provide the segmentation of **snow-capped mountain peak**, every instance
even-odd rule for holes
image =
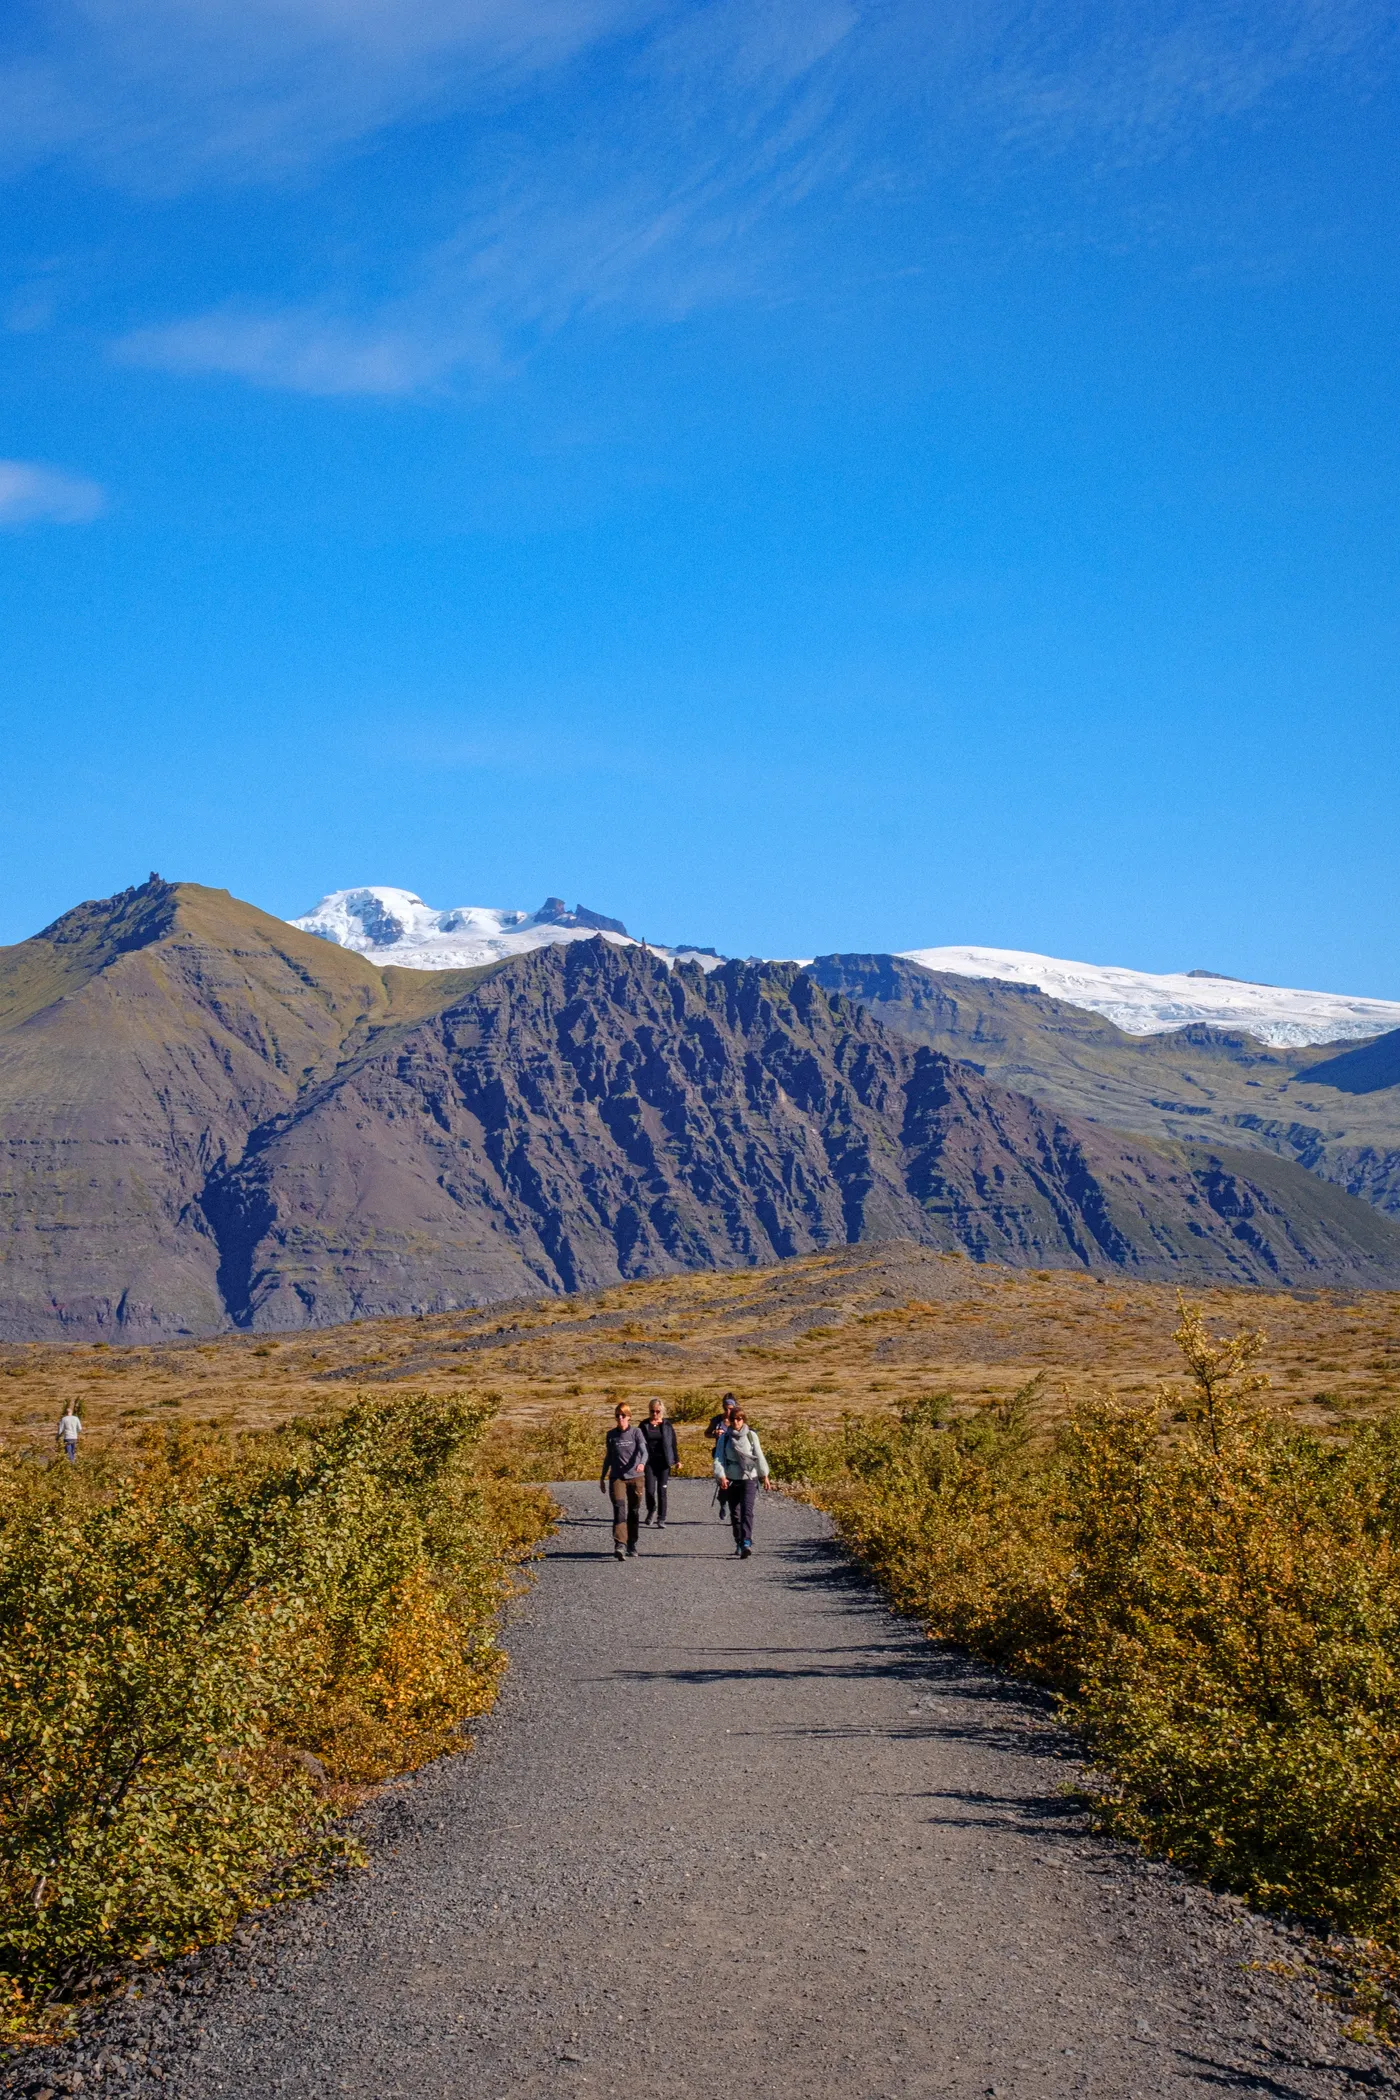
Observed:
[[[1243,1030],[1268,1044],[1294,1046],[1370,1037],[1400,1027],[1400,1002],[1255,984],[1201,971],[1155,974],[1117,966],[1078,963],[1029,952],[970,946],[949,946],[903,951],[904,958],[936,972],[1033,986],[1053,997],[1103,1015],[1128,1034],[1155,1034],[1199,1023]]]
[[[1061,1001],[1101,1014],[1129,1034],[1157,1034],[1197,1023],[1244,1030],[1270,1045],[1295,1046],[1371,1037],[1400,1027],[1400,1002],[1247,983],[1201,971],[1156,974],[1119,966],[1082,963],[1029,952],[977,946],[941,946],[902,951],[904,958],[933,971],[1032,986]],[[479,906],[436,909],[408,889],[374,885],[332,892],[292,924],[382,964],[429,971],[478,967],[545,945],[601,937],[620,945],[640,945],[620,921],[552,896],[535,912]],[[663,961],[696,960],[708,971],[723,959],[712,950],[645,944]]]
[[[376,885],[330,892],[310,912],[289,922],[301,930],[355,951],[380,964],[425,970],[474,968],[546,945],[600,937],[621,945],[638,945],[620,921],[580,906],[569,912],[561,898],[549,897],[536,913],[472,905],[436,910],[415,893],[400,888]],[[652,951],[664,959],[694,959],[711,968],[719,959],[712,951],[674,950],[657,946]]]

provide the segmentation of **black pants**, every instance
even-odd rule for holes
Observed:
[[[640,1478],[622,1480],[614,1478],[609,1481],[613,1515],[613,1534],[615,1546],[625,1545],[629,1551],[635,1551],[639,1537],[643,1483]]]
[[[730,1516],[736,1548],[752,1544],[754,1511],[760,1485],[759,1479],[755,1479],[731,1482],[728,1494]]]
[[[645,1497],[646,1513],[649,1518],[654,1516],[662,1523],[666,1522],[668,1507],[668,1485],[671,1469],[667,1467],[658,1468],[648,1465],[645,1472]]]

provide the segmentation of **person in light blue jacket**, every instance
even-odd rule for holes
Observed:
[[[742,1558],[749,1558],[752,1553],[754,1512],[760,1485],[766,1493],[772,1489],[769,1464],[762,1450],[756,1430],[750,1427],[742,1408],[736,1408],[727,1427],[720,1432],[715,1446],[714,1473],[722,1491],[727,1493],[736,1553]]]

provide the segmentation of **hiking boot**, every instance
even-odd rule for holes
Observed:
[[[637,1553],[638,1549],[635,1544],[629,1544],[626,1550],[628,1557],[634,1557]]]
[[[752,1549],[750,1545],[746,1544],[740,1547],[740,1558],[745,1559],[751,1556]]]
[[[625,1558],[622,1546],[614,1546],[614,1556],[616,1560],[621,1561]]]

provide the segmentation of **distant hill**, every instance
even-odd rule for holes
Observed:
[[[1155,1139],[1269,1152],[1298,1164],[1393,1216],[1400,1216],[1400,1030],[1341,1052],[1338,1045],[1268,1046],[1252,1033],[1197,1024],[1164,1033],[1128,1034],[1101,1015],[1042,993],[1033,986],[934,972],[904,957],[848,954],[819,957],[808,968],[824,987],[864,1002],[890,1026],[942,1053],[972,1060],[988,1075],[1066,1113]]]
[[[898,1238],[1027,1267],[1115,1268],[1145,1278],[1360,1287],[1400,1282],[1400,1226],[1287,1162],[1225,1146],[1144,1142],[1038,1102],[884,1023],[879,1008],[830,989],[794,964],[675,966],[603,936],[539,948],[473,972],[387,970],[216,891],[152,881],[70,913],[32,940],[0,953],[0,1333],[12,1338],[280,1329],[606,1284],[627,1277],[753,1264],[826,1247]]]

